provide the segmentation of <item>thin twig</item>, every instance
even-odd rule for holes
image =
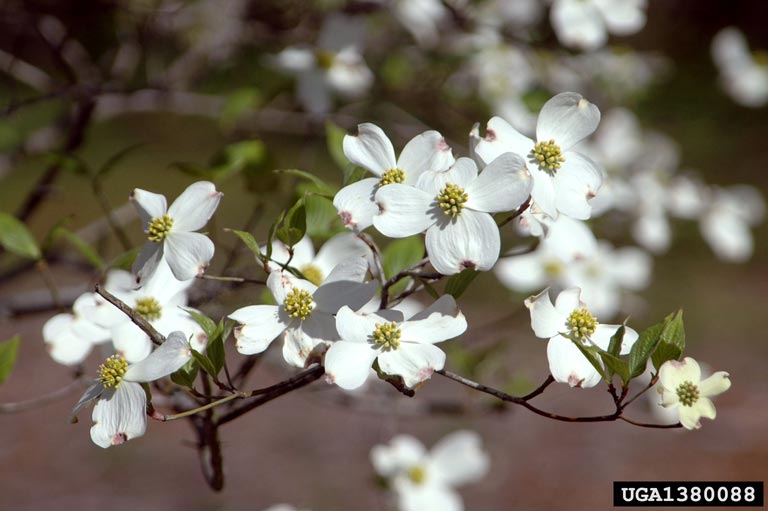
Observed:
[[[266,281],[257,279],[251,279],[242,277],[230,276],[218,276],[206,274],[198,274],[197,278],[204,280],[212,280],[224,282],[230,282],[245,283],[262,285],[266,285]]]
[[[96,293],[100,295],[109,302],[130,318],[132,322],[138,326],[143,331],[147,334],[152,342],[157,345],[162,345],[165,341],[165,337],[161,334],[142,316],[124,302],[99,285],[97,284],[95,288]]]
[[[82,378],[78,377],[67,385],[49,393],[39,397],[23,401],[4,403],[0,403],[0,414],[7,414],[20,412],[40,407],[49,404],[67,396],[74,390],[82,386]]]

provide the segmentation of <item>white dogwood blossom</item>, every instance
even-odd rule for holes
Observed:
[[[754,108],[760,107],[768,103],[768,60],[764,51],[751,53],[746,38],[743,33],[734,27],[728,27],[721,30],[714,38],[712,42],[712,57],[720,73],[720,82],[722,87],[731,98],[741,105]]]
[[[700,417],[715,419],[716,415],[716,410],[710,397],[718,395],[729,389],[731,385],[728,373],[723,371],[716,372],[706,379],[701,380],[701,369],[698,363],[692,357],[686,357],[681,361],[671,360],[664,363],[659,369],[659,386],[657,390],[661,396],[661,405],[667,408],[674,408],[678,410],[681,424],[688,430],[701,428]]]
[[[642,29],[646,21],[646,0],[554,0],[550,13],[551,24],[560,42],[566,46],[583,50],[594,50],[604,46],[608,38],[608,33],[623,36],[635,33]]]
[[[206,235],[195,232],[204,227],[215,211],[223,193],[216,191],[213,183],[202,181],[191,184],[168,208],[165,196],[136,188],[130,197],[141,219],[148,241],[142,248],[134,263],[133,270],[137,275],[138,282],[142,283],[155,272],[162,259],[166,261],[176,279],[184,281],[193,278],[204,271],[214,254],[214,244]]]
[[[600,324],[581,299],[581,290],[577,288],[570,288],[560,292],[554,304],[550,300],[548,288],[535,296],[526,299],[525,304],[530,311],[532,329],[537,337],[548,340],[547,355],[551,373],[555,380],[562,383],[567,383],[572,387],[590,388],[598,384],[602,378],[598,372],[574,344],[579,342],[586,346],[594,345],[604,350],[608,349],[611,338],[621,325],[612,325]],[[637,332],[627,326],[620,350],[621,355],[628,354],[632,346],[638,338]]]
[[[459,310],[452,296],[444,295],[429,307],[405,321],[402,312],[395,310],[384,310],[368,314],[355,312],[349,307],[341,307],[336,317],[336,326],[341,340],[332,344],[326,353],[325,364],[327,381],[345,389],[354,389],[362,385],[368,378],[373,361],[377,361],[380,369],[387,374],[402,377],[405,385],[412,388],[430,378],[433,372],[444,367],[445,353],[433,344],[462,335],[467,327],[466,319]]]
[[[464,507],[463,501],[454,488],[468,483],[477,481],[488,473],[490,462],[488,454],[482,449],[480,437],[474,432],[463,430],[454,432],[444,437],[428,452],[416,438],[406,435],[400,435],[393,438],[389,444],[375,446],[371,451],[371,461],[377,473],[387,480],[396,497],[398,511],[462,511]]]
[[[758,189],[747,185],[737,185],[725,188],[714,188],[711,192],[707,205],[700,221],[700,228],[702,235],[715,253],[720,259],[731,262],[743,262],[749,259],[753,252],[754,243],[751,228],[759,224],[765,216],[765,202]]]
[[[183,366],[192,357],[191,348],[185,334],[181,332],[172,332],[163,344],[143,360],[135,364],[129,364],[121,355],[112,355],[99,367],[99,377],[85,392],[71,414],[72,420],[87,403],[99,398],[91,413],[94,423],[90,431],[93,442],[101,447],[106,448],[142,436],[146,430],[147,421],[146,408],[147,396],[140,383],[153,381],[171,374]]]
[[[267,285],[278,305],[254,305],[241,308],[230,314],[230,318],[241,324],[235,328],[236,348],[242,354],[262,353],[279,335],[284,334],[283,356],[286,362],[297,367],[304,367],[308,358],[320,345],[324,346],[338,338],[334,316],[340,308],[347,306],[358,309],[365,305],[375,293],[378,287],[376,282],[363,282],[369,266],[363,257],[355,257],[344,261],[335,268],[319,287],[310,282],[297,278],[287,271],[280,270],[271,272],[267,280]]]
[[[567,92],[554,96],[542,107],[537,124],[535,141],[520,133],[504,120],[498,117],[493,118],[487,123],[486,136],[476,144],[475,153],[487,163],[504,153],[513,152],[526,160],[533,182],[531,194],[533,203],[545,213],[555,219],[559,213],[578,219],[588,219],[592,213],[588,200],[596,195],[602,180],[601,173],[596,163],[586,156],[571,148],[594,131],[600,122],[600,110],[577,93]]]
[[[427,171],[420,176],[417,186],[402,184],[391,184],[376,192],[375,199],[379,212],[373,219],[374,226],[384,235],[392,237],[405,237],[426,231],[425,243],[431,264],[441,273],[447,275],[458,273],[465,269],[488,270],[497,262],[500,249],[499,229],[491,213],[512,211],[520,207],[530,195],[532,183],[525,162],[516,154],[506,153],[494,159],[479,174],[476,163],[471,158],[461,158],[448,170],[439,172]]]
[[[371,225],[378,210],[373,198],[375,193],[388,185],[401,183],[408,185],[415,185],[423,173],[430,170],[441,171],[450,167],[455,161],[450,147],[438,131],[427,131],[413,138],[403,149],[400,156],[396,158],[393,145],[382,129],[371,123],[358,124],[358,134],[345,136],[343,142],[344,155],[353,163],[374,174],[377,178],[366,178],[342,188],[335,196],[333,202],[344,225],[356,231],[362,231]]]
[[[95,345],[110,341],[110,331],[96,324],[88,314],[89,310],[96,305],[95,293],[85,293],[75,300],[72,313],[60,313],[49,319],[43,326],[43,337],[49,354],[56,362],[65,365],[77,365],[84,361]]]

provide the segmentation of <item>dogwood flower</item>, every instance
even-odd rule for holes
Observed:
[[[504,153],[513,152],[526,160],[533,182],[531,195],[533,202],[545,213],[555,219],[559,212],[576,219],[589,219],[591,211],[588,200],[596,195],[602,180],[601,173],[596,163],[586,156],[570,148],[595,131],[600,121],[600,110],[577,93],[567,92],[552,97],[541,109],[537,123],[536,142],[521,134],[500,117],[494,117],[487,123],[486,136],[476,144],[475,153],[487,163]]]
[[[730,388],[731,384],[728,372],[720,371],[702,381],[701,376],[701,369],[698,363],[692,357],[686,357],[681,361],[671,360],[664,363],[659,369],[659,377],[660,385],[657,390],[661,396],[661,405],[667,408],[678,408],[680,423],[688,430],[701,428],[700,417],[715,419],[716,415],[716,410],[710,398],[724,392]]]
[[[95,305],[95,293],[85,293],[75,300],[72,313],[60,313],[49,319],[43,326],[43,338],[46,344],[48,352],[57,363],[65,365],[76,365],[82,363],[91,351],[94,345],[110,341],[110,331],[93,322],[87,313],[91,307]]]
[[[376,445],[371,452],[371,461],[377,473],[386,479],[396,495],[398,511],[462,511],[464,506],[461,498],[453,487],[480,480],[488,471],[490,462],[488,454],[482,449],[480,437],[474,432],[465,430],[451,433],[442,439],[428,452],[416,438],[406,435],[395,436],[388,445]]]
[[[737,185],[726,188],[713,188],[708,205],[700,220],[700,230],[704,238],[718,257],[723,260],[733,262],[743,262],[751,257],[754,245],[753,236],[750,228],[760,223],[765,216],[765,203],[760,193],[756,188],[745,185]]]
[[[345,389],[354,389],[362,385],[369,376],[372,364],[377,359],[380,370],[390,375],[401,376],[406,386],[412,388],[431,377],[432,373],[444,367],[446,354],[433,344],[461,335],[467,328],[466,319],[459,310],[452,296],[444,295],[425,310],[405,321],[402,312],[394,310],[382,310],[372,314],[355,313],[349,306],[341,307],[336,316],[336,327],[341,339],[330,346],[325,358],[326,380]]]
[[[284,338],[283,355],[286,362],[297,367],[304,367],[308,358],[317,348],[339,338],[333,315],[345,305],[358,309],[371,299],[379,285],[375,282],[363,283],[369,265],[363,257],[356,257],[347,260],[337,266],[319,287],[306,280],[298,279],[286,271],[272,271],[266,283],[278,305],[254,305],[241,308],[230,314],[230,318],[241,324],[234,330],[237,352],[248,355],[262,352],[282,333]]]
[[[418,187],[401,184],[392,184],[377,190],[375,200],[380,213],[373,218],[374,226],[384,235],[392,237],[405,237],[426,231],[425,242],[430,261],[437,271],[446,275],[458,273],[466,268],[488,270],[497,262],[500,249],[500,237],[498,227],[491,214],[516,209],[526,201],[531,191],[531,177],[522,159],[515,154],[505,153],[496,158],[479,174],[475,162],[468,158],[460,158],[449,170],[438,172],[426,172],[419,178]]]
[[[361,240],[352,233],[340,233],[323,244],[316,254],[311,240],[307,235],[294,245],[292,259],[286,246],[278,240],[273,241],[271,260],[280,265],[287,263],[290,258],[290,265],[298,269],[306,279],[318,286],[322,284],[334,268],[343,261],[351,257],[365,257],[369,262],[372,256],[370,248]]]
[[[139,283],[149,278],[156,270],[161,260],[165,260],[176,278],[181,281],[188,280],[203,272],[214,255],[215,246],[204,234],[194,232],[204,227],[218,206],[222,193],[217,191],[213,183],[203,181],[192,184],[167,208],[165,196],[136,188],[130,197],[141,219],[149,239],[142,248],[133,266],[133,270]]]
[[[167,335],[173,331],[179,330],[186,334],[197,351],[204,351],[208,339],[199,325],[188,312],[182,309],[187,303],[186,291],[195,279],[180,281],[175,278],[165,261],[161,261],[157,269],[141,288],[134,290],[116,289],[113,294],[131,307],[154,327],[160,334]],[[100,298],[100,310],[93,317],[99,324],[110,329],[110,334],[115,350],[131,364],[143,359],[151,352],[152,344],[148,335],[135,324],[122,311]],[[127,272],[121,272],[115,278],[126,279]]]
[[[768,103],[768,61],[765,57],[765,52],[750,52],[748,43],[743,33],[734,27],[728,27],[721,30],[714,38],[712,42],[712,57],[719,70],[721,85],[728,95],[738,103],[744,106],[755,108],[760,107]]]
[[[617,35],[629,35],[637,32],[645,25],[646,19],[645,11],[647,0],[555,0],[550,11],[550,17],[551,23],[560,42],[566,46],[586,50],[594,50],[602,46],[607,42],[608,32]]]
[[[147,424],[146,411],[147,396],[140,383],[153,381],[173,373],[184,365],[191,357],[191,348],[183,332],[172,332],[163,344],[142,361],[131,365],[120,355],[112,355],[99,367],[99,377],[85,392],[73,410],[70,418],[75,418],[80,409],[93,400],[99,398],[91,414],[94,423],[90,431],[92,441],[101,447],[106,448],[141,436],[145,433]]]
[[[594,345],[604,350],[608,349],[611,338],[621,325],[613,325],[599,324],[580,297],[582,291],[578,288],[570,288],[560,292],[553,306],[547,288],[539,294],[525,300],[525,305],[530,311],[532,328],[538,338],[549,339],[547,354],[551,373],[555,380],[562,383],[567,383],[572,387],[590,388],[598,384],[602,378],[598,372],[576,346],[573,342],[579,342],[586,346]],[[622,355],[627,354],[638,338],[637,331],[626,327],[620,351]],[[572,339],[563,336],[568,334]]]
[[[397,159],[392,144],[381,128],[373,124],[365,123],[358,125],[358,134],[345,136],[343,142],[344,154],[350,161],[374,174],[377,178],[367,178],[342,188],[335,196],[333,202],[344,225],[352,230],[361,231],[370,226],[378,210],[373,198],[376,191],[392,184],[401,183],[414,186],[423,172],[430,170],[445,170],[455,162],[450,147],[438,131],[427,131],[415,137],[406,145]]]

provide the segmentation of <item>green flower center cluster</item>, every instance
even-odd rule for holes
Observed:
[[[173,223],[173,219],[167,215],[154,218],[150,221],[148,229],[148,240],[154,242],[161,242],[166,238],[172,227]]]
[[[315,50],[315,56],[318,67],[322,69],[330,69],[333,65],[335,60],[335,56],[334,52],[321,49]]]
[[[384,186],[389,184],[398,183],[403,183],[405,179],[405,173],[402,169],[397,168],[393,169],[389,169],[383,173],[379,182],[379,187]]]
[[[309,281],[317,286],[321,286],[323,279],[323,275],[321,270],[317,266],[312,264],[309,264],[300,268],[300,269],[303,276]]]
[[[290,317],[297,318],[304,320],[311,316],[311,313],[314,307],[314,302],[310,292],[294,287],[288,294],[284,302],[284,308]]]
[[[463,188],[451,183],[446,183],[445,187],[441,190],[437,196],[437,200],[440,208],[443,210],[444,214],[449,215],[453,218],[461,214],[463,208],[468,199],[468,195],[465,193]]]
[[[388,323],[377,323],[375,326],[375,330],[372,335],[376,347],[388,351],[397,349],[401,346],[399,340],[402,334],[401,329],[398,327],[396,322],[392,322]]]
[[[106,388],[117,388],[122,380],[124,375],[128,368],[128,363],[121,355],[112,355],[99,367],[98,374],[101,384]]]
[[[540,170],[546,171],[552,174],[558,170],[565,161],[560,148],[553,139],[547,141],[537,142],[529,155],[530,162],[539,166]]]
[[[596,318],[585,308],[578,309],[575,309],[569,316],[566,323],[571,334],[576,338],[582,340],[586,339],[594,333],[598,324]]]
[[[679,385],[676,391],[678,397],[682,405],[690,407],[696,402],[697,402],[700,396],[700,392],[699,388],[690,381],[685,381]]]
[[[418,465],[411,468],[407,471],[407,476],[414,484],[419,485],[425,482],[426,476],[426,471],[424,467]]]
[[[134,310],[148,321],[154,321],[160,319],[162,312],[162,308],[159,302],[154,297],[144,297],[136,299]]]

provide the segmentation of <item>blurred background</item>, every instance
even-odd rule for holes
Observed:
[[[44,251],[43,264],[6,251],[0,253],[0,340],[21,336],[17,365],[0,390],[0,403],[23,402],[67,386],[76,370],[51,361],[42,338],[43,323],[102,278],[97,262],[119,267],[144,238],[127,196],[137,187],[175,197],[193,180],[212,179],[225,196],[208,230],[218,249],[208,273],[259,277],[260,267],[225,227],[250,231],[262,242],[276,215],[307,190],[308,182],[274,169],[311,171],[336,189],[354,173],[340,152],[340,137],[361,122],[375,122],[391,137],[397,153],[410,138],[429,128],[443,133],[457,155],[467,155],[469,129],[497,114],[530,133],[541,104],[558,91],[577,90],[599,106],[604,115],[618,107],[634,113],[636,126],[623,133],[646,146],[635,157],[601,162],[612,183],[630,183],[637,204],[663,205],[668,242],[639,227],[653,208],[609,206],[589,223],[595,233],[618,247],[635,247],[652,257],[647,284],[619,290],[615,321],[629,315],[639,331],[681,307],[685,312],[687,354],[731,375],[733,388],[717,400],[718,418],[697,431],[637,429],[625,423],[569,424],[550,421],[514,407],[477,409],[493,401],[436,376],[411,400],[378,380],[354,400],[322,381],[263,406],[220,430],[226,487],[219,494],[209,490],[200,471],[194,433],[187,422],[150,423],[145,437],[105,451],[90,443],[88,412],[76,426],[65,421],[79,391],[17,413],[0,413],[0,509],[101,509],[108,502],[113,509],[262,509],[283,501],[311,510],[391,509],[369,460],[370,449],[399,433],[413,434],[429,446],[451,430],[476,429],[491,457],[491,471],[483,480],[461,489],[466,509],[595,509],[610,508],[613,480],[763,480],[768,470],[767,410],[768,252],[760,198],[768,184],[768,110],[763,105],[768,97],[768,3],[755,1],[679,0],[631,2],[644,15],[641,26],[596,36],[593,27],[574,35],[553,18],[554,4],[535,2],[281,0],[81,1],[3,0],[0,5],[0,208],[24,222]],[[533,336],[522,300],[536,291],[505,287],[491,272],[481,275],[459,302],[471,326],[461,339],[447,342],[448,368],[514,393],[525,393],[547,378],[545,343]],[[537,403],[543,408],[571,416],[611,413],[611,400],[601,386],[587,391],[554,384]],[[263,287],[233,286],[210,301],[214,283],[202,282],[190,294],[190,302],[214,319],[263,298]],[[309,232],[317,244],[343,229],[329,201],[312,205]],[[248,386],[265,386],[291,375],[274,346],[252,372]],[[731,48],[713,59],[713,40],[725,27],[736,27],[749,45],[748,58]],[[603,140],[584,148],[592,154],[633,153],[625,140]],[[420,403],[440,403],[451,398],[472,412],[430,414]],[[650,400],[639,400],[628,415],[644,422],[660,421]],[[662,154],[650,141],[660,138],[668,155],[646,185],[648,154]],[[503,251],[531,243],[512,227],[503,237]],[[681,206],[680,177],[695,190],[692,212]],[[105,354],[97,350],[84,362],[84,372],[92,375]],[[732,62],[746,60],[735,74],[755,77],[747,84],[735,83]],[[745,200],[729,186],[751,185]],[[238,364],[243,357],[228,346],[228,362]],[[112,210],[115,230],[103,218]]]

